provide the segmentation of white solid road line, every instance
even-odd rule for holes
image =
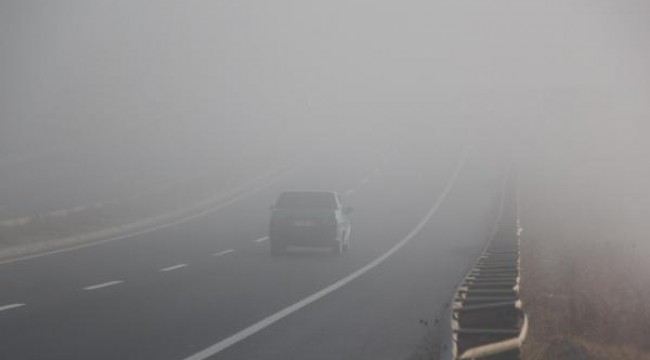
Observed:
[[[166,272],[171,271],[185,267],[189,266],[186,264],[179,264],[177,265],[176,265],[160,269],[159,271],[162,272]]]
[[[213,256],[220,256],[225,255],[231,253],[235,251],[234,249],[229,249],[224,251],[218,252],[213,254]]]
[[[12,304],[8,305],[0,306],[0,312],[3,311],[9,310],[25,306],[27,304],[15,303],[17,304]]]
[[[123,281],[119,280],[115,280],[117,281],[111,281],[99,284],[88,286],[83,288],[83,290],[92,291],[90,290],[95,290],[111,286],[117,285],[123,283]]]
[[[456,182],[457,178],[464,166],[468,154],[467,150],[463,155],[460,161],[441,194],[425,216],[421,220],[408,234],[389,250],[385,253],[358,270],[343,278],[323,289],[246,328],[195,354],[184,359],[186,360],[201,360],[206,359],[245,339],[306,306],[320,299],[345,285],[379,265],[413,239],[429,221],[438,210]]]
[[[254,240],[256,243],[259,243],[269,240],[269,238],[270,237],[267,236]]]

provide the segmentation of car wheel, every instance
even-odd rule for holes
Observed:
[[[332,253],[337,256],[340,256],[343,252],[343,246],[344,246],[342,242],[337,242],[332,248]]]
[[[352,238],[350,235],[350,231],[348,230],[347,234],[346,232],[345,240],[346,240],[343,244],[343,252],[346,253],[349,251],[352,246]]]
[[[286,245],[276,240],[270,242],[270,249],[271,255],[277,256],[282,255],[287,252],[286,251]]]

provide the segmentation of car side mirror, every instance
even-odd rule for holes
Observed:
[[[347,215],[348,214],[352,213],[353,211],[353,207],[348,206],[343,208],[343,213]]]

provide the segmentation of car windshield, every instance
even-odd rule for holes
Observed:
[[[315,208],[320,209],[337,209],[336,201],[332,193],[316,192],[287,192],[282,194],[281,194],[275,206],[279,209]]]

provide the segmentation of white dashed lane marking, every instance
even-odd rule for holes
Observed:
[[[230,249],[228,250],[227,250],[219,252],[213,254],[213,256],[221,256],[231,253],[235,251],[234,249]]]
[[[12,304],[8,305],[0,306],[0,312],[3,311],[5,311],[21,307],[25,306],[27,304],[16,303],[18,304]]]
[[[103,288],[117,285],[123,283],[123,281],[119,280],[114,280],[116,281],[111,281],[99,284],[88,286],[83,288],[83,290],[90,291],[99,289]]]
[[[267,236],[265,237],[264,237],[254,240],[256,243],[259,243],[269,240],[269,237]]]
[[[185,358],[184,360],[203,360],[211,357],[268,327],[297,311],[337,290],[376,267],[399,250],[419,234],[422,229],[437,212],[455,184],[467,158],[467,151],[466,151],[448,181],[442,192],[429,210],[415,227],[404,237],[385,253],[359,269],[330,285],[315,293],[287,307],[212,345],[196,353]]]
[[[163,268],[158,271],[162,272],[166,272],[175,270],[188,266],[187,264],[180,264],[176,265]]]

